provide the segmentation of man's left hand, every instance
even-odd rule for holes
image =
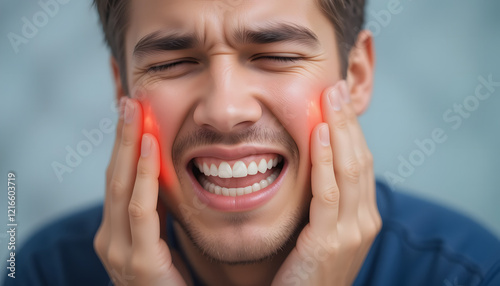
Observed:
[[[374,173],[371,153],[368,148],[350,100],[350,96],[345,81],[340,81],[335,87],[326,90],[322,96],[322,112],[325,123],[318,124],[313,131],[311,137],[311,160],[312,164],[311,175],[312,198],[310,208],[309,222],[299,235],[296,245],[284,262],[274,279],[273,285],[352,285],[377,234],[380,230],[382,223],[376,202]]]

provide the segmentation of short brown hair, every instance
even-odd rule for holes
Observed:
[[[336,38],[339,44],[339,55],[341,63],[341,71],[344,78],[347,72],[349,52],[356,41],[359,32],[364,23],[364,16],[365,0],[316,0],[323,12],[332,23],[336,32]],[[120,68],[120,75],[124,90],[128,93],[126,70],[125,52],[124,43],[125,33],[127,29],[128,21],[128,0],[94,0],[94,4],[97,8],[107,44],[110,48],[113,56],[117,61]]]

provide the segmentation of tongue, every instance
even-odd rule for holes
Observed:
[[[245,177],[241,178],[221,178],[217,176],[206,176],[202,174],[199,175],[202,176],[208,181],[212,183],[221,187],[231,188],[235,188],[251,186],[255,183],[260,183],[260,181],[268,178],[273,172],[278,169],[275,167],[267,170],[264,174],[259,172],[254,175],[249,175]]]

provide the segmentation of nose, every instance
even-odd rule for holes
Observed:
[[[202,127],[214,129],[214,131],[225,133],[235,132],[249,127],[260,119],[262,115],[262,108],[259,102],[247,80],[248,78],[244,68],[239,64],[237,60],[232,60],[226,56],[220,56],[212,61],[206,83],[206,88],[201,99],[196,107],[194,111],[194,120],[196,124]]]

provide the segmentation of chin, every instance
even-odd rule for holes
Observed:
[[[225,220],[222,227],[219,222],[213,228],[201,223],[199,220],[192,219],[187,221],[178,221],[183,230],[189,238],[191,242],[201,254],[211,261],[217,263],[233,265],[237,265],[258,263],[266,260],[270,260],[280,253],[288,249],[288,245],[293,244],[302,229],[307,221],[307,208],[302,206],[285,215],[282,215],[279,221],[268,221],[265,226],[259,225],[258,222],[253,223],[248,215],[236,214],[226,215]]]
[[[290,164],[286,157],[267,155],[271,158],[275,158],[263,174],[272,173],[277,173],[276,179],[265,187],[276,188],[268,200],[260,204],[253,204],[251,209],[245,208],[236,209],[227,207],[221,208],[210,204],[203,200],[203,196],[208,194],[218,196],[223,200],[230,198],[238,198],[238,196],[227,196],[210,192],[211,185],[203,184],[204,175],[202,177],[203,164],[190,159],[187,169],[189,176],[184,176],[181,184],[180,194],[187,195],[183,199],[184,203],[176,203],[177,207],[175,213],[176,220],[192,245],[210,262],[232,265],[254,264],[275,258],[279,254],[291,250],[298,236],[308,221],[308,217],[311,194],[307,178],[297,177],[298,169],[296,164]],[[188,216],[179,206],[187,206],[191,211]],[[201,197],[195,192],[206,192]],[[262,188],[264,192],[270,192],[269,188]],[[189,205],[185,202],[194,202]]]

